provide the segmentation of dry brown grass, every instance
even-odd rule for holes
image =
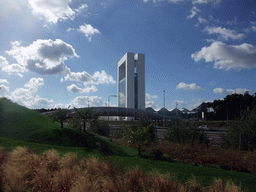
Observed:
[[[0,161],[2,170],[1,174],[2,182],[1,190],[9,192],[8,191],[63,191],[79,192],[90,191],[107,191],[105,192],[115,191],[125,192],[132,191],[146,191],[153,192],[157,191],[161,192],[168,191],[180,192],[191,191],[211,191],[218,192],[222,191],[226,192],[233,191],[241,191],[240,188],[230,181],[225,184],[221,179],[216,179],[214,183],[210,186],[205,188],[200,186],[194,177],[185,184],[181,184],[175,177],[168,174],[162,174],[157,171],[146,173],[137,168],[124,172],[117,162],[110,157],[100,160],[94,157],[87,158],[83,158],[79,161],[76,155],[69,153],[62,158],[59,157],[58,153],[54,150],[50,150],[40,155],[21,147],[17,147],[13,152],[9,154],[9,159],[4,153],[4,149],[1,149],[2,155]]]
[[[152,151],[160,150],[163,155],[172,159],[177,159],[181,161],[186,164],[191,163],[198,164],[206,166],[214,167],[218,167],[229,170],[234,170],[242,172],[251,173],[256,174],[256,153],[248,151],[241,151],[233,149],[226,149],[218,147],[211,147],[197,143],[196,146],[198,147],[193,147],[189,144],[181,144],[166,142],[152,145],[149,149]]]

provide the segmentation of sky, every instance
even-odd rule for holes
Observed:
[[[247,90],[252,95],[256,90],[256,0],[133,0],[85,0],[0,0],[0,97],[4,96],[19,104],[31,109],[65,107],[107,106],[109,98],[110,100],[109,106],[117,106],[117,98],[110,96],[117,94],[117,64],[126,52],[145,53],[145,77],[146,107],[151,107],[159,111],[164,105],[164,95],[165,97],[165,107],[170,111],[177,106],[179,109],[186,108],[190,110],[198,106],[203,102],[211,102],[217,99],[224,99],[226,95],[235,93],[244,94]]]

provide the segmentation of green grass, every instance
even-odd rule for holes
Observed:
[[[22,146],[27,148],[36,150],[39,154],[50,149],[56,149],[61,156],[69,152],[76,153],[79,159],[84,156],[93,155],[101,158],[108,155],[112,155],[114,158],[118,157],[122,160],[123,165],[126,170],[134,167],[139,166],[142,170],[147,172],[156,169],[163,173],[169,173],[176,176],[180,182],[184,183],[194,175],[198,177],[198,181],[203,185],[210,185],[214,178],[221,178],[224,180],[232,179],[237,186],[241,183],[243,189],[249,189],[249,191],[256,191],[256,176],[251,174],[244,173],[219,169],[209,168],[201,166],[184,165],[177,161],[165,159],[161,160],[155,160],[153,155],[144,152],[141,157],[137,155],[137,150],[122,146],[119,146],[112,143],[107,139],[89,132],[85,133],[81,131],[71,129],[67,127],[61,130],[59,122],[52,123],[52,121],[43,115],[0,98],[0,145],[5,147],[10,152],[18,146]],[[96,142],[99,142],[101,145],[97,147]]]

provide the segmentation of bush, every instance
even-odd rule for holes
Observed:
[[[141,114],[138,121],[137,120],[137,125],[129,127],[128,126],[123,128],[124,129],[123,138],[124,139],[128,142],[128,145],[132,147],[136,147],[138,150],[138,155],[141,155],[141,151],[145,150],[143,148],[148,146],[155,141],[155,133],[154,124],[150,122],[150,120],[143,114]]]
[[[62,159],[55,150],[49,150],[40,155],[33,153],[26,149],[18,146],[14,151],[9,154],[10,158],[7,159],[2,167],[4,179],[0,190],[3,191],[82,191],[118,191],[122,192],[135,191],[140,191],[144,192],[149,191],[174,191],[172,192],[185,191],[191,192],[200,191],[221,191],[225,192],[230,191],[241,191],[241,187],[237,186],[230,180],[225,183],[222,179],[216,179],[211,186],[202,187],[195,177],[183,184],[178,181],[175,177],[169,174],[162,174],[155,170],[148,173],[144,172],[138,168],[135,168],[125,171],[119,159],[114,159],[110,157],[100,160],[94,157],[78,159],[76,155],[68,153]]]
[[[256,108],[252,109],[254,110],[244,112],[242,116],[238,121],[234,122],[231,123],[227,130],[226,134],[222,135],[222,147],[229,148],[238,148],[244,150],[250,150],[252,151],[256,149]]]
[[[107,121],[99,120],[92,122],[90,126],[89,131],[90,131],[99,135],[104,136],[109,136],[110,130],[110,129],[109,125]]]
[[[187,121],[184,121],[177,119],[173,121],[168,125],[167,135],[166,133],[166,139],[171,142],[178,143],[183,143],[183,144],[192,142],[192,145],[196,142],[208,144],[209,142],[209,140],[206,134],[203,130],[197,129],[197,127],[196,125],[192,123]]]

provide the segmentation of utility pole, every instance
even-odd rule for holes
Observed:
[[[117,95],[110,95],[108,98],[108,108],[110,105],[110,97],[117,97]],[[108,124],[109,122],[109,108],[108,110]]]
[[[89,102],[90,102],[88,98],[88,109],[89,107]]]
[[[164,109],[165,107],[165,90],[163,90],[164,95],[163,99],[164,103]]]
[[[177,101],[175,101],[176,105],[176,117],[178,116],[177,113],[178,113],[177,109],[178,111],[177,107],[178,105]]]

